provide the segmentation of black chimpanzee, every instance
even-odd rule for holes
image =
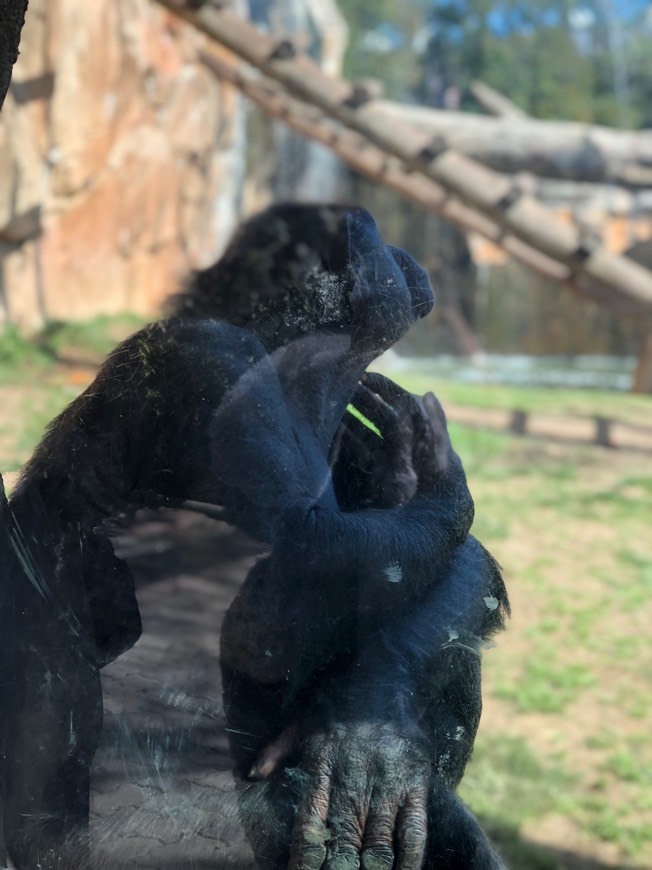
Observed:
[[[249,743],[233,739],[237,775],[255,781],[243,787],[242,812],[261,867],[390,868],[395,857],[400,868],[436,867],[501,867],[474,818],[453,795],[470,752],[480,713],[479,646],[500,624],[508,603],[500,575],[488,554],[468,535],[473,505],[434,396],[419,402],[385,379],[371,376],[358,384],[368,363],[432,305],[427,276],[407,254],[384,244],[366,211],[334,207],[283,207],[249,222],[219,264],[197,276],[182,307],[193,304],[200,317],[228,317],[232,322],[178,317],[145,328],[114,351],[89,389],[52,423],[4,510],[6,618],[15,620],[8,704],[2,732],[5,835],[12,860],[18,868],[81,867],[84,857],[67,858],[63,839],[88,816],[88,770],[102,725],[98,668],[136,641],[140,628],[131,577],[98,527],[105,519],[140,505],[180,505],[189,500],[222,506],[224,518],[268,543],[271,554],[255,566],[226,620],[222,648],[227,716],[258,736]],[[380,437],[344,411],[351,400],[378,426]]]
[[[244,816],[261,866],[285,868],[291,850],[293,866],[355,866],[361,852],[363,865],[391,866],[395,842],[401,866],[419,867],[425,829],[408,857],[400,844],[413,838],[419,819],[396,811],[397,801],[410,802],[410,758],[417,745],[438,762],[431,779],[421,757],[418,776],[431,782],[431,797],[415,801],[417,816],[430,806],[428,866],[487,867],[501,866],[478,826],[452,795],[470,754],[480,712],[479,645],[500,627],[508,605],[501,578],[492,559],[468,534],[473,508],[460,464],[450,445],[443,415],[432,395],[421,403],[384,378],[367,375],[352,402],[380,425],[382,439],[348,416],[330,446],[335,500],[348,515],[328,513],[322,501],[307,522],[303,509],[267,559],[257,563],[228,613],[222,633],[222,666],[237,774],[250,780],[276,768],[285,756],[290,763],[271,781],[243,788]],[[383,285],[391,289],[395,276],[381,253],[387,251],[409,270],[408,281],[417,305],[430,309],[430,291],[405,252],[382,245],[364,213],[345,209],[348,246],[341,248],[340,208],[280,205],[245,223],[220,262],[195,278],[189,290],[174,301],[176,314],[223,317],[255,331],[276,363],[288,403],[301,409],[299,417],[315,418],[309,406],[333,370],[321,330],[309,339],[318,350],[306,352],[306,339],[290,343],[298,364],[284,370],[288,321],[305,337],[305,304],[322,303],[322,324],[341,318],[342,282],[371,287],[377,322],[372,353],[396,340],[391,312],[384,310]],[[436,540],[419,528],[419,510],[436,506],[437,520],[424,522]],[[344,538],[366,543],[359,549],[328,545]],[[384,806],[365,826],[370,801]],[[366,749],[372,745],[383,773],[378,772]],[[365,751],[354,743],[360,725]],[[280,732],[281,736],[264,751],[265,742]],[[416,738],[405,748],[398,736]],[[368,742],[370,721],[376,739]],[[349,522],[361,523],[353,535]],[[303,776],[313,763],[313,778]],[[328,788],[335,794],[329,808]]]

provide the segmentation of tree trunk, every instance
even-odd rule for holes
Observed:
[[[10,81],[13,66],[18,56],[18,50],[20,35],[24,21],[28,0],[0,0],[0,107],[2,106]]]

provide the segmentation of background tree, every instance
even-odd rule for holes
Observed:
[[[338,0],[338,4],[350,28],[350,40],[344,68],[344,76],[353,80],[372,76],[383,82],[387,95],[396,99],[405,99],[413,95],[419,81],[418,55],[414,46],[414,41],[423,29],[430,3],[426,0],[411,0],[398,4],[390,0],[378,0],[373,4],[360,0]]]
[[[409,0],[399,5],[383,0],[372,6],[362,0],[340,0],[340,5],[352,31],[345,73],[353,79],[371,75],[382,80],[390,98],[414,100],[434,107],[478,110],[469,86],[474,79],[480,79],[506,95],[529,114],[542,119],[566,119],[625,127],[652,125],[652,56],[648,48],[652,29],[652,11],[647,0],[449,0]]]

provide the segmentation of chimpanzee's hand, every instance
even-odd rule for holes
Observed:
[[[417,738],[407,739],[391,724],[354,722],[316,730],[301,740],[297,729],[287,729],[261,753],[254,771],[256,778],[269,776],[288,755],[293,754],[299,759],[294,773],[303,781],[302,798],[295,818],[288,870],[390,870],[393,866],[404,870],[420,870],[427,838],[427,800],[430,777],[430,759]]]
[[[347,217],[348,253],[351,289],[349,299],[352,318],[352,343],[357,350],[371,359],[396,342],[414,321],[430,313],[434,300],[428,274],[408,253],[384,242],[371,215],[363,209],[353,209]]]
[[[451,445],[443,409],[432,393],[426,394],[422,399],[409,393],[381,374],[367,373],[352,399],[353,406],[375,426],[375,431],[347,413],[338,434],[336,463],[333,471],[338,498],[345,509],[365,507],[396,507],[409,501],[418,493],[434,493],[456,485],[468,492],[461,464]]]

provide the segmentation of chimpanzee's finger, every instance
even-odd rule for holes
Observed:
[[[447,433],[447,419],[443,408],[440,402],[432,392],[428,392],[423,396],[422,401],[424,407],[428,415],[431,424],[436,431]]]
[[[290,726],[285,729],[260,752],[255,763],[249,772],[247,778],[251,780],[260,780],[268,777],[293,753],[297,746],[299,738],[297,726]]]
[[[324,870],[360,870],[360,854],[368,807],[367,791],[364,773],[359,768],[352,770],[350,775],[346,777],[339,787],[335,787],[331,794],[331,804],[329,810],[329,819],[330,837]]]
[[[302,801],[296,816],[292,834],[288,870],[321,870],[327,853],[327,845],[330,835],[327,826],[330,799],[331,781],[330,770],[323,769],[318,773],[311,775],[309,789]]]
[[[373,470],[378,460],[379,455],[383,454],[387,447],[386,442],[363,424],[355,419],[353,415],[347,414],[340,425],[334,442],[329,461],[332,468],[341,457],[345,458],[350,468],[350,473],[366,477],[373,474]]]
[[[388,377],[377,372],[365,372],[361,379],[361,383],[368,387],[372,391],[382,398],[389,406],[394,407],[396,402],[408,392],[406,390]]]
[[[377,377],[367,376],[366,384],[360,384],[352,400],[356,408],[379,429],[387,447],[393,450],[402,449],[410,449],[413,438],[413,430],[412,421],[415,414],[420,414],[424,419],[424,426],[427,421],[427,416],[416,397],[384,378],[380,381]],[[384,395],[376,391],[370,385],[378,386],[384,390]],[[387,400],[391,390],[391,405]],[[387,385],[391,385],[391,389]]]
[[[376,449],[379,438],[375,433],[371,432],[362,423],[357,423],[353,415],[347,414],[338,428],[335,445],[337,449],[337,454],[334,450],[330,461],[334,462],[341,451],[355,456],[360,460],[360,458],[367,457]]]
[[[419,403],[423,413],[414,419],[415,436],[414,438],[413,463],[419,477],[419,492],[427,491],[436,485],[441,475],[450,471],[452,466],[456,464],[457,458],[453,450],[448,432],[445,414],[439,402],[432,393],[427,393]]]
[[[415,425],[420,427],[424,426],[428,429],[430,440],[439,448],[450,449],[450,440],[445,413],[440,403],[431,391],[425,394],[419,401],[421,413],[415,420]]]
[[[398,805],[396,800],[389,801],[384,793],[375,792],[371,799],[363,841],[361,857],[361,870],[392,870],[394,863],[394,834]]]
[[[395,424],[397,413],[394,407],[385,398],[366,383],[359,383],[351,400],[352,406],[377,427],[382,434],[388,429],[392,428]]]
[[[428,793],[427,784],[423,783],[409,792],[398,812],[396,828],[396,870],[421,870],[427,842],[427,797]]]

